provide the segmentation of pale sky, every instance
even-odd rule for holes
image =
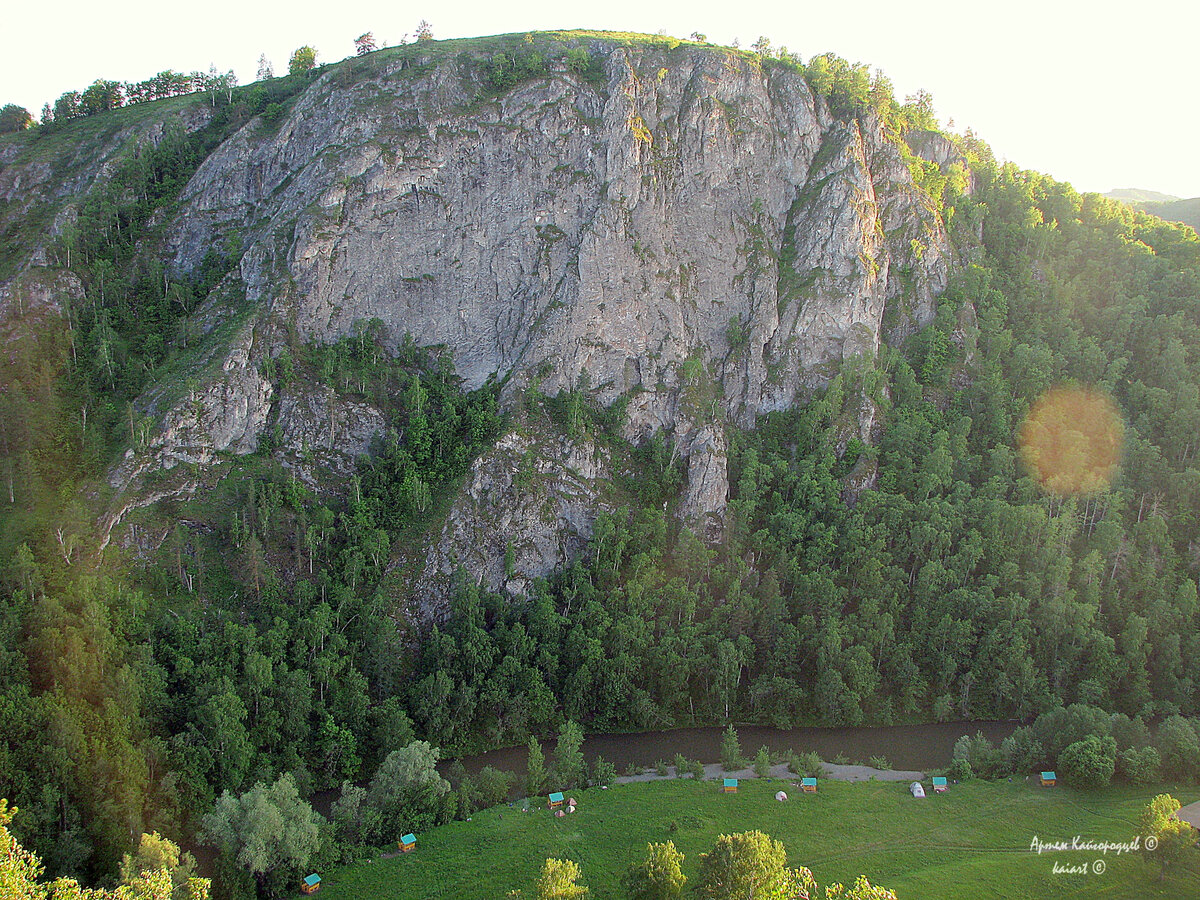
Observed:
[[[1185,197],[1200,196],[1200,120],[1196,86],[1200,0],[1145,0],[1135,3],[1106,0],[857,0],[769,4],[609,0],[586,4],[564,2],[486,3],[449,0],[424,6],[372,0],[261,0],[203,0],[189,4],[127,0],[113,4],[19,0],[5,12],[0,44],[0,104],[14,102],[35,113],[67,90],[81,90],[98,77],[136,82],[163,70],[236,70],[242,84],[253,80],[261,52],[283,73],[292,50],[305,43],[315,46],[323,63],[353,54],[353,38],[366,31],[395,45],[425,17],[439,39],[519,31],[582,28],[688,35],[697,30],[714,42],[750,44],[761,34],[807,59],[826,50],[882,70],[892,79],[900,99],[922,87],[931,92],[943,123],[952,118],[957,129],[973,128],[1002,157],[1093,192],[1133,186]]]

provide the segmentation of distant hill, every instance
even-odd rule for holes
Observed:
[[[1185,199],[1168,202],[1149,202],[1141,204],[1140,208],[1147,212],[1169,221],[1181,222],[1200,232],[1200,197]]]
[[[1149,203],[1164,203],[1179,200],[1176,196],[1148,190],[1135,188],[1126,188],[1122,189],[1115,189],[1105,194],[1108,198],[1122,201],[1133,205]]]
[[[1182,199],[1174,196],[1148,190],[1133,188],[1111,190],[1103,196],[1118,200],[1169,221],[1180,222],[1200,231],[1200,198]]]

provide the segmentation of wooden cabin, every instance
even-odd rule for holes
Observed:
[[[948,791],[947,780],[946,776],[935,776],[932,779],[934,793],[935,792],[939,793]]]
[[[416,839],[414,834],[409,833],[402,836],[398,842],[398,846],[401,851],[407,853],[415,849]]]
[[[548,809],[555,810],[562,806],[564,801],[564,794],[561,792],[550,793],[548,799]]]
[[[311,894],[315,893],[319,890],[321,880],[318,874],[314,873],[305,877],[302,882],[301,889],[302,893],[307,894]]]
[[[1052,771],[1042,772],[1040,776],[1040,784],[1043,786],[1054,786],[1056,783],[1056,773]]]
[[[738,780],[735,778],[725,778],[723,781],[723,793],[736,793],[738,790]]]
[[[802,791],[805,792],[813,793],[817,792],[817,779],[814,777],[804,777],[801,783]]]

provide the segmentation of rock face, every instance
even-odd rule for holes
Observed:
[[[418,548],[408,561],[420,574],[413,582],[413,596],[422,617],[436,616],[456,568],[463,567],[472,578],[494,591],[504,589],[516,594],[526,593],[533,579],[549,576],[563,561],[577,555],[590,538],[596,515],[608,506],[601,492],[611,476],[609,456],[588,441],[575,441],[544,433],[536,435],[514,431],[503,435],[493,449],[475,461],[467,482],[429,548]]]
[[[195,272],[208,249],[236,233],[244,252],[236,276],[259,311],[197,391],[167,410],[153,440],[113,480],[128,485],[137,473],[183,461],[205,466],[216,454],[254,449],[276,403],[286,451],[339,416],[314,395],[277,398],[257,367],[280,347],[285,324],[303,340],[333,341],[367,318],[382,320],[392,341],[447,346],[468,388],[507,375],[506,399],[538,380],[542,393],[584,388],[604,403],[629,395],[625,433],[636,442],[663,431],[687,460],[688,481],[680,512],[698,532],[717,538],[728,493],[724,423],[751,426],[759,414],[799,403],[847,358],[879,347],[885,307],[909,330],[931,319],[934,299],[947,283],[950,250],[939,214],[913,182],[901,153],[872,117],[838,120],[796,71],[712,48],[633,46],[593,40],[586,45],[604,76],[586,81],[555,62],[549,74],[496,97],[486,89],[484,60],[431,49],[394,54],[320,76],[276,127],[255,120],[214,151],[191,179],[167,236],[168,264],[179,273]],[[544,515],[520,515],[537,498],[513,495],[511,463],[529,449],[512,433],[479,462],[439,536],[427,550],[430,573],[460,564],[492,585],[503,583],[508,544],[512,587],[564,560],[589,533],[604,467],[587,448],[538,449]],[[364,448],[374,418],[365,414],[347,445]],[[485,523],[500,508],[513,514]]]

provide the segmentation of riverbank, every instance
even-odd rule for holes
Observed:
[[[681,778],[572,792],[579,802],[576,813],[556,819],[540,801],[528,813],[505,805],[476,813],[471,822],[455,822],[419,835],[416,851],[394,859],[366,861],[321,873],[323,900],[425,900],[442,897],[458,900],[494,900],[513,888],[530,888],[547,856],[578,861],[592,900],[622,900],[621,876],[629,865],[641,859],[647,842],[672,840],[686,856],[683,872],[694,882],[701,853],[710,850],[718,834],[757,829],[784,842],[792,865],[808,865],[819,883],[852,882],[858,873],[913,900],[954,900],[966,896],[1022,900],[1030,898],[1174,898],[1200,895],[1200,853],[1159,882],[1157,867],[1129,854],[1104,855],[1103,872],[1090,871],[1096,854],[1031,852],[1033,837],[1053,843],[1074,838],[1127,842],[1136,835],[1136,817],[1155,794],[1168,790],[1185,804],[1200,799],[1200,787],[1164,785],[1150,788],[1113,787],[1096,792],[1077,792],[1065,787],[1043,788],[1024,782],[968,782],[918,801],[901,783],[821,781],[817,794],[790,793],[788,802],[776,802],[773,794],[786,784],[774,779],[748,779],[735,794],[723,794],[718,782]],[[1058,866],[1089,865],[1089,875],[1053,874]]]
[[[913,770],[881,769],[863,765],[841,765],[823,762],[822,766],[826,778],[839,781],[856,782],[862,781],[901,782],[921,781],[927,777],[924,772]],[[706,781],[721,778],[753,779],[758,777],[752,767],[727,772],[720,764],[706,764],[703,768]],[[637,783],[678,778],[675,766],[669,765],[665,776],[655,771],[645,771],[639,774],[621,776],[615,779],[615,783]],[[796,782],[799,778],[789,770],[786,763],[770,766],[768,778]]]

